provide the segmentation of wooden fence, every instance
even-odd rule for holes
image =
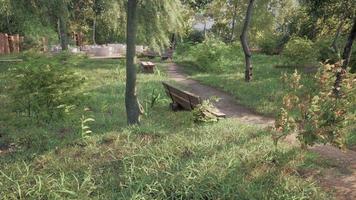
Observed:
[[[24,37],[20,37],[19,34],[11,35],[0,33],[0,55],[5,54],[15,53],[19,53],[21,50],[21,45],[24,39]]]

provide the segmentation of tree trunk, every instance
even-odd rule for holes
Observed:
[[[171,39],[170,44],[171,42],[171,48],[174,50],[176,47],[176,35],[177,34],[173,33]]]
[[[204,39],[206,39],[206,32],[207,22],[204,16],[204,27],[203,31],[204,35]]]
[[[11,27],[13,26],[10,26],[10,22],[8,14],[7,13],[6,17],[8,30],[10,35],[12,34],[12,32]]]
[[[335,35],[334,39],[331,45],[331,46],[333,49],[333,50],[339,57],[340,59],[340,55],[339,48],[337,46],[337,41],[339,37],[343,24],[343,21],[341,21],[337,29],[337,31]]]
[[[69,17],[68,10],[68,6],[65,0],[58,0],[58,6],[56,12],[56,16],[58,17],[59,23],[60,40],[62,49],[62,51],[64,51],[68,49],[68,42],[67,27],[68,15]]]
[[[135,61],[136,47],[135,49],[136,44],[137,22],[137,13],[136,15],[137,7],[137,0],[128,0],[127,11],[127,39],[126,68],[126,83],[125,102],[127,117],[127,121],[129,125],[139,124],[141,111],[136,92],[136,70]]]
[[[66,22],[65,17],[61,16],[59,18],[60,35],[60,37],[62,50],[68,50],[68,43],[67,30],[67,26]]]
[[[246,62],[245,71],[245,81],[249,82],[250,81],[252,80],[252,65],[251,56],[252,56],[249,48],[247,39],[248,35],[248,28],[251,20],[253,8],[254,0],[250,0],[249,3],[247,10],[243,28],[242,33],[240,37],[241,42],[245,56],[245,64]]]
[[[354,18],[353,25],[347,41],[345,45],[344,50],[342,57],[343,61],[340,71],[336,73],[336,78],[334,86],[334,93],[337,97],[340,96],[340,92],[341,84],[343,77],[346,73],[347,72],[347,68],[349,64],[351,56],[353,41],[355,40],[356,34],[356,18]]]
[[[235,2],[234,7],[233,15],[232,24],[232,28],[231,32],[230,43],[232,43],[234,39],[235,26],[236,22],[237,8],[237,2]]]
[[[96,45],[96,15],[95,15],[93,23],[93,37],[92,35],[93,44]]]
[[[58,17],[57,24],[57,28],[58,38],[61,43],[61,34],[60,25],[60,21]]]

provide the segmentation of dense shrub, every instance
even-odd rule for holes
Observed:
[[[26,115],[29,117],[33,117],[37,119],[44,119],[49,120],[55,117],[61,117],[64,112],[68,112],[76,101],[77,97],[77,90],[83,81],[84,78],[73,72],[63,65],[59,63],[40,63],[38,60],[41,60],[38,55],[33,55],[33,58],[38,61],[30,63],[24,66],[18,66],[10,68],[10,73],[11,83],[9,87],[11,95],[13,99],[14,109],[21,115]],[[54,57],[53,60],[57,60]]]
[[[194,30],[187,36],[186,40],[189,41],[193,42],[194,43],[202,43],[204,40],[205,39],[204,32],[196,30]]]
[[[294,37],[290,39],[290,40],[286,45],[283,51],[283,55],[286,59],[286,64],[291,65],[296,65],[300,66],[311,65],[317,63],[318,53],[318,51],[314,46],[313,42],[310,40],[298,37]]]
[[[268,55],[273,55],[278,54],[280,53],[282,49],[286,39],[283,37],[278,35],[270,34],[262,39],[259,43],[259,47],[261,48],[262,52]]]
[[[24,37],[24,42],[23,40],[22,48],[25,50],[34,49],[39,50],[41,45],[39,41],[32,37]]]
[[[200,71],[207,72],[221,72],[228,71],[235,67],[236,67],[236,61],[238,61],[238,58],[242,58],[242,51],[241,47],[239,43],[228,45],[221,41],[216,39],[208,39],[203,42],[195,45],[189,44],[180,44],[177,49],[175,57],[175,60],[179,62],[190,62],[191,66],[197,67]]]
[[[319,55],[318,60],[324,62],[328,61],[330,63],[335,63],[339,61],[339,56],[331,47],[331,43],[333,42],[329,39],[324,39],[320,40],[315,43],[315,47],[318,49],[319,53]],[[340,51],[342,50],[340,47]]]
[[[283,79],[285,83],[289,88],[289,92],[283,97],[283,104],[275,123],[275,128],[276,132],[274,136],[276,144],[279,139],[291,133],[298,132],[298,138],[302,145],[302,147],[311,146],[318,143],[329,143],[339,147],[344,147],[346,136],[354,131],[355,110],[354,105],[350,103],[355,100],[356,94],[354,89],[355,85],[355,75],[349,74],[345,74],[339,90],[339,95],[335,95],[333,90],[335,79],[335,73],[341,70],[341,65],[338,63],[331,65],[327,64],[320,68],[315,77],[318,85],[317,90],[312,94],[306,94],[301,91],[304,86],[300,83],[301,75],[296,72],[290,76],[284,74]]]
[[[210,71],[222,71],[222,62],[224,62],[223,57],[227,54],[229,49],[228,48],[223,42],[215,40],[207,40],[202,43],[195,46],[194,51],[194,55],[196,58],[196,62],[201,66],[203,70]]]

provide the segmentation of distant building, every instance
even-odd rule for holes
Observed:
[[[206,17],[201,15],[196,15],[195,20],[193,23],[193,29],[199,31],[210,30],[214,24],[214,19],[210,17]]]

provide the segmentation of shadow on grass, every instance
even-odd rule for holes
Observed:
[[[24,121],[15,116],[6,120],[13,120],[14,123],[7,123],[6,135],[9,136],[8,143],[15,143],[20,146],[17,151],[2,157],[9,162],[16,162],[20,160],[31,160],[41,155],[59,148],[64,148],[68,145],[72,145],[81,140],[81,117],[96,119],[95,122],[87,124],[92,132],[91,135],[102,135],[108,132],[120,132],[127,128],[125,107],[124,100],[125,83],[116,81],[110,82],[94,89],[88,88],[82,92],[88,94],[81,99],[76,111],[71,115],[66,117],[65,121],[58,121],[45,124],[40,126],[29,122],[24,125]],[[162,77],[157,79],[154,75],[141,75],[138,81],[139,87],[139,98],[146,111],[145,115],[142,118],[142,126],[136,129],[136,133],[150,132],[158,134],[173,133],[171,130],[176,130],[191,125],[191,114],[187,112],[174,113],[168,109],[169,101],[164,92],[161,82]],[[151,108],[153,95],[159,96]],[[83,111],[84,108],[89,108],[89,111]]]
[[[303,195],[307,198],[313,196],[317,196],[316,192],[315,193],[303,194],[303,190],[310,190],[313,186],[306,183],[301,180],[297,183],[290,182],[293,186],[285,188],[289,178],[295,178],[294,167],[291,163],[299,153],[296,149],[292,149],[280,151],[274,151],[270,148],[256,147],[256,143],[263,141],[267,132],[261,132],[252,137],[249,136],[249,131],[243,134],[234,138],[224,138],[227,140],[220,140],[219,144],[211,145],[209,138],[205,139],[202,137],[209,136],[200,131],[201,137],[197,136],[198,132],[190,136],[183,133],[183,135],[173,136],[154,146],[149,146],[140,150],[133,155],[126,155],[124,164],[127,168],[124,172],[123,187],[117,190],[117,196],[124,196],[128,198],[132,198],[136,196],[144,196],[148,198],[159,199],[163,198],[174,199],[214,199],[218,198],[229,199],[274,199],[282,197],[286,198],[299,197]],[[230,132],[226,136],[233,137]],[[171,146],[166,146],[168,142]]]

